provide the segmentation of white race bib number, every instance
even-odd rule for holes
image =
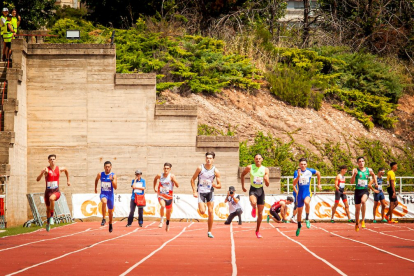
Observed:
[[[101,185],[102,191],[111,191],[111,182],[101,182]]]
[[[342,189],[345,188],[345,183],[340,183],[339,187]]]
[[[255,176],[254,179],[253,183],[257,185],[262,185],[263,183],[263,177]]]
[[[366,187],[367,186],[367,182],[369,181],[366,180],[358,179],[358,186],[361,187]]]
[[[299,185],[308,185],[308,179],[309,181],[308,177],[305,177],[301,176],[299,180]]]
[[[212,182],[210,180],[206,179],[203,179],[201,185],[205,188],[211,188]]]
[[[52,182],[47,182],[47,189],[54,189],[58,188],[58,184],[57,181],[50,181]]]
[[[380,190],[381,191],[382,189],[382,185],[379,184],[378,186],[378,190]]]
[[[161,187],[160,189],[160,193],[163,194],[168,194],[170,190],[169,187]]]

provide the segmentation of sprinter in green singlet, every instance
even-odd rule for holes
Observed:
[[[256,207],[258,211],[256,233],[257,238],[262,238],[261,234],[259,233],[265,201],[265,195],[263,187],[263,182],[268,188],[269,184],[269,169],[264,166],[262,166],[263,158],[261,154],[256,154],[254,158],[254,164],[247,166],[241,175],[241,182],[243,191],[247,193],[244,183],[244,179],[247,174],[250,173],[250,178],[251,186],[249,192],[249,197],[252,208],[252,212],[251,214],[254,219],[256,216]]]
[[[359,231],[359,220],[360,210],[362,210],[362,214],[361,227],[365,229],[365,216],[366,206],[365,204],[369,197],[368,185],[369,181],[369,177],[371,176],[377,186],[377,180],[374,173],[372,169],[365,167],[365,161],[364,157],[358,157],[357,160],[358,168],[354,168],[352,173],[352,177],[350,183],[356,185],[354,198],[355,202],[355,220],[356,224],[355,227],[355,231]],[[362,208],[360,207],[362,203]]]

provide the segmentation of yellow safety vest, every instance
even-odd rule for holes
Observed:
[[[6,28],[7,29],[3,30],[3,38],[4,42],[11,42],[12,36],[13,38],[13,34],[7,27],[9,23],[11,26],[11,21],[6,21],[5,24]]]
[[[12,17],[11,23],[13,27],[14,32],[17,33],[17,27],[18,29],[17,24],[18,20],[17,22],[17,17]],[[14,39],[17,37],[13,36],[13,40]]]
[[[6,30],[6,24],[2,26],[1,29],[1,35],[3,35],[4,30]],[[6,21],[7,21],[7,17],[2,16],[1,15],[0,20],[3,19]]]

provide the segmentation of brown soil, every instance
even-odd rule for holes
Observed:
[[[404,95],[399,101],[399,105],[398,109],[396,113],[399,118],[399,122],[396,126],[395,133],[400,136],[403,140],[414,143],[414,96],[410,95]]]
[[[198,106],[198,123],[213,126],[226,132],[229,124],[233,127],[237,126],[237,131],[240,141],[246,140],[253,141],[255,134],[259,131],[270,133],[286,142],[291,140],[287,134],[291,134],[297,143],[306,146],[311,150],[315,150],[310,141],[322,142],[331,141],[343,144],[351,142],[360,137],[378,140],[385,144],[402,146],[405,142],[397,137],[392,131],[381,128],[375,128],[369,131],[359,122],[355,118],[333,108],[327,103],[323,103],[321,110],[306,109],[291,106],[278,100],[265,90],[259,91],[254,95],[230,89],[214,96],[199,94],[192,94],[187,97],[183,97],[179,94],[168,91],[162,92],[162,98],[166,100],[166,104],[189,104]],[[401,106],[399,112],[405,112],[413,117],[414,98],[410,99],[410,105]],[[407,124],[413,124],[412,118]]]

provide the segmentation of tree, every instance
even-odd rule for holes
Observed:
[[[7,7],[11,11],[12,8],[16,8],[18,15],[22,16],[22,21],[20,27],[21,29],[30,30],[36,30],[44,27],[53,16],[56,9],[55,0],[12,0],[3,2],[3,7]]]

